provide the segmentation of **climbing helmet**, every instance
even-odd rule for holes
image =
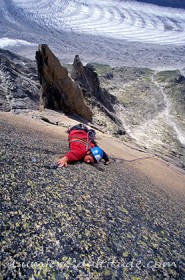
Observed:
[[[92,148],[91,147],[90,151],[96,161],[98,162],[102,159],[103,155],[103,150],[97,146]]]

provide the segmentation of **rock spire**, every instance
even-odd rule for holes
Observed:
[[[67,68],[61,65],[58,59],[52,52],[46,44],[41,44],[43,45],[39,45],[38,51],[36,53],[36,58],[41,88],[40,105],[40,109],[48,108],[57,110],[61,110],[65,113],[75,113],[89,121],[92,121],[92,116],[93,114],[90,109],[85,102],[83,95],[82,90],[78,84],[69,76]]]

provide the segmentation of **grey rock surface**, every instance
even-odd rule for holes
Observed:
[[[184,271],[183,265],[184,251],[183,243],[184,235],[182,218],[185,213],[185,198],[183,193],[170,189],[166,186],[155,184],[129,167],[126,162],[113,162],[107,166],[100,163],[97,168],[83,163],[72,164],[66,169],[49,169],[45,168],[68,149],[67,139],[61,139],[34,125],[10,123],[5,117],[1,117],[0,125],[1,133],[0,137],[1,153],[0,161],[1,183],[1,248],[2,266],[1,271],[2,279],[88,279],[152,279],[183,279]]]

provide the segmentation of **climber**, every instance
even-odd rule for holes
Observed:
[[[93,129],[89,129],[83,124],[79,124],[72,127],[72,128],[68,130],[68,138],[70,151],[63,157],[57,161],[58,168],[59,167],[67,167],[68,163],[74,162],[77,161],[81,161],[81,160],[87,163],[97,163],[102,159],[104,159],[105,163],[105,164],[109,164],[109,158],[105,152],[99,147],[98,147],[96,142],[95,139],[95,132]]]

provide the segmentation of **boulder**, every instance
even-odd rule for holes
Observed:
[[[61,110],[65,113],[75,113],[89,121],[92,121],[92,112],[85,102],[82,90],[78,84],[69,76],[67,68],[61,65],[58,59],[52,52],[46,44],[40,45],[36,54],[36,58],[38,70],[39,78],[41,86],[40,105],[40,110],[46,108],[58,110]]]

